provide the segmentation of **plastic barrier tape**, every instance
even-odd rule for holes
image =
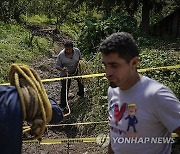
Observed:
[[[70,126],[83,125],[96,124],[104,123],[108,123],[110,121],[101,121],[99,122],[84,122],[78,123],[66,124],[64,123],[60,124],[48,125],[45,126],[49,127],[55,127],[66,126]],[[23,126],[23,132],[25,132],[31,130],[30,126]]]
[[[87,122],[79,123],[65,124],[61,124],[51,125],[47,125],[47,127],[54,127],[61,126],[65,126],[70,125],[68,126],[77,125],[82,125],[95,124],[103,123],[107,123],[110,121],[101,121],[99,122]]]
[[[31,143],[36,142],[40,144],[55,144],[70,143],[89,143],[96,142],[96,138],[62,138],[58,139],[45,139],[41,141],[35,140],[24,140],[23,143]]]
[[[64,77],[58,78],[46,79],[40,80],[43,82],[51,82],[58,81],[66,79],[82,78],[99,77],[107,75],[104,73],[97,73],[99,74],[94,74],[84,75],[78,76]],[[176,69],[180,68],[180,65],[176,65],[172,66],[166,66],[153,68],[139,69],[138,68],[138,72],[144,72],[153,70],[168,69]],[[1,84],[0,85],[9,85],[9,83],[3,83]]]

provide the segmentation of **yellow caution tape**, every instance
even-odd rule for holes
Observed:
[[[27,139],[29,140],[25,140],[21,141],[24,143],[40,143],[40,141],[38,140],[31,140]]]
[[[178,134],[174,133],[172,133],[171,136],[174,137],[180,137]]]
[[[59,78],[47,79],[43,79],[42,82],[49,82],[62,80],[66,79],[70,79],[81,78],[85,78],[96,77],[105,76],[105,73],[100,73],[96,74],[91,74],[87,75],[75,76],[63,77]]]
[[[138,68],[138,72],[144,72],[154,70],[167,69],[176,69],[180,68],[180,65],[176,65],[172,66],[166,66],[153,68],[139,69]]]
[[[99,73],[97,74],[92,74],[86,75],[76,76],[62,77],[58,78],[46,79],[40,80],[43,82],[53,82],[67,79],[83,78],[97,77],[104,76],[105,76],[105,73]],[[2,83],[4,84],[0,84],[1,85],[9,85],[9,83]]]
[[[67,138],[53,139],[45,139],[41,141],[35,140],[24,140],[23,143],[32,143],[36,142],[40,144],[55,144],[70,143],[89,143],[96,142],[96,139],[98,139],[94,137],[92,138]]]
[[[27,132],[31,130],[30,126],[29,125],[28,128],[24,128],[23,126],[23,133]]]
[[[47,127],[54,127],[61,126],[65,126],[70,125],[68,126],[77,125],[82,125],[95,124],[103,123],[107,123],[110,121],[101,121],[99,122],[87,122],[79,123],[65,124],[61,124],[51,125],[47,125]]]
[[[1,85],[6,86],[11,84],[9,83],[4,83],[0,84]]]
[[[99,74],[94,74],[84,75],[78,76],[64,77],[58,78],[46,79],[40,80],[43,82],[51,82],[58,81],[66,79],[72,79],[79,78],[83,78],[98,77],[104,76],[107,74],[105,73],[97,73]],[[138,68],[138,72],[144,72],[153,70],[168,69],[176,69],[180,68],[180,65],[176,65],[172,66],[166,66],[153,68],[139,69]],[[1,84],[0,85],[9,85],[9,83],[3,83]]]
[[[53,127],[66,126],[70,126],[83,125],[95,124],[99,124],[102,123],[100,124],[104,123],[108,123],[110,121],[102,121],[98,122],[84,122],[78,123],[64,124],[66,123],[59,124],[49,125],[45,125],[48,127]],[[30,131],[31,130],[30,126],[23,126],[23,132]]]

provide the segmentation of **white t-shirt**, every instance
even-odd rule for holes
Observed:
[[[111,146],[115,154],[170,154],[171,150],[171,145],[166,142],[174,143],[174,138],[170,138],[172,131],[180,126],[180,103],[171,90],[162,84],[147,77],[142,76],[140,80],[132,87],[129,89],[124,91],[119,88],[113,88],[109,87],[108,91],[109,113],[110,134],[111,142]],[[130,104],[135,105],[137,108],[134,116],[130,116],[128,110],[128,104],[130,107]]]

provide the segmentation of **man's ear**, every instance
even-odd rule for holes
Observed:
[[[140,61],[138,56],[134,57],[131,61],[131,63],[132,69],[136,69],[139,62]]]

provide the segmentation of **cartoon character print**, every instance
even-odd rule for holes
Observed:
[[[137,110],[137,108],[136,104],[133,104],[123,103],[120,108],[119,105],[117,103],[113,103],[111,100],[110,104],[111,108],[110,106],[109,111],[113,111],[109,118],[110,118],[109,120],[111,121],[113,117],[115,125],[117,126],[121,120],[121,126],[118,128],[114,128],[119,131],[117,132],[122,132],[121,136],[122,134],[125,137],[139,137],[139,133],[138,135],[136,128],[136,124],[138,123],[138,120],[135,115]],[[125,122],[126,121],[128,122]]]
[[[138,121],[135,115],[137,110],[137,108],[136,104],[129,104],[128,107],[128,113],[129,115],[124,119],[127,120],[128,118],[128,123],[127,132],[128,132],[130,127],[133,127],[134,132],[136,133],[137,132],[135,126],[138,122]]]

